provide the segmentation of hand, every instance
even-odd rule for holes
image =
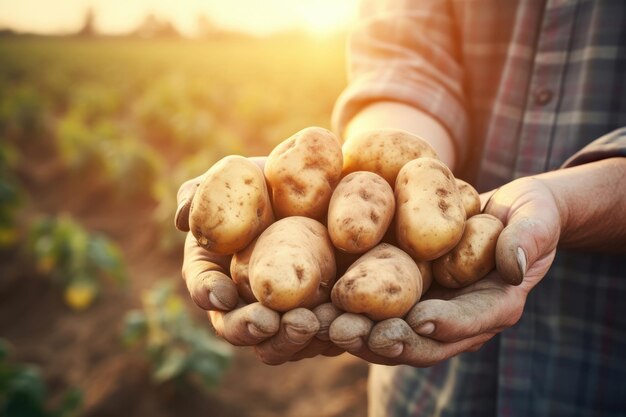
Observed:
[[[320,327],[318,319],[312,311],[302,308],[292,310],[282,315],[258,303],[245,304],[240,298],[234,283],[228,275],[230,267],[230,257],[217,256],[200,247],[192,234],[188,232],[185,244],[182,274],[192,299],[201,308],[208,311],[209,318],[217,334],[233,345],[240,346],[253,346],[260,359],[267,364],[278,364],[291,360],[296,360],[321,354],[334,355],[341,353],[331,342],[320,340],[315,337]],[[175,219],[176,227],[182,231],[189,231],[189,210],[196,190],[206,174],[185,182],[180,188],[178,194],[178,207]],[[250,158],[263,169],[265,158]]]
[[[499,218],[506,225],[498,240],[496,250],[496,270],[480,281],[461,289],[449,289],[433,286],[425,299],[416,304],[404,319],[390,319],[375,324],[363,316],[346,314],[338,318],[331,326],[330,337],[337,345],[371,362],[387,364],[400,363],[419,367],[430,366],[463,352],[476,350],[496,334],[516,323],[521,316],[528,293],[546,274],[554,258],[562,223],[557,203],[550,189],[540,178],[524,178],[507,184],[491,194],[483,211]]]

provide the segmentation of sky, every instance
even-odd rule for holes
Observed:
[[[126,33],[136,27],[148,13],[170,20],[183,34],[194,36],[198,15],[203,14],[219,27],[251,33],[257,35],[265,35],[285,30],[300,29],[315,33],[323,34],[347,27],[353,20],[356,13],[356,0],[55,0],[0,0],[0,27],[9,27],[19,31],[39,33],[71,33],[79,29],[83,24],[86,12],[90,7],[95,13],[95,21],[96,29],[103,33],[112,34]]]

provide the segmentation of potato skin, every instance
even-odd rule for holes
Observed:
[[[466,218],[468,219],[473,216],[479,214],[481,211],[481,206],[480,197],[478,193],[474,187],[468,183],[462,180],[457,178],[455,179],[461,198],[466,214]]]
[[[220,160],[209,169],[205,178],[200,184],[192,200],[189,219],[190,229],[200,246],[217,255],[229,255],[243,249],[268,226],[274,221],[274,217],[266,182],[262,171],[255,163],[241,156],[231,155]]]
[[[448,253],[433,262],[433,274],[437,282],[444,286],[451,288],[460,288],[471,284],[479,280],[495,268],[495,253],[497,240],[504,227],[500,220],[490,214],[478,214],[467,220],[465,230],[459,243]]]
[[[422,290],[422,294],[426,293],[430,287],[433,281],[432,262],[426,261],[418,261],[416,263],[419,269],[421,274],[423,287]]]
[[[249,264],[252,252],[256,244],[257,239],[255,239],[245,248],[232,256],[230,266],[230,276],[236,287],[239,295],[246,303],[252,303],[258,301],[252,292],[249,279]]]
[[[438,258],[453,248],[461,238],[465,222],[465,211],[453,176],[447,166],[438,160],[430,158],[418,158],[407,163],[400,171],[397,177],[395,190],[396,202],[396,237],[401,248],[418,261],[428,261]]]
[[[406,131],[399,129],[385,128],[369,131],[349,138],[343,145],[343,175],[358,171],[367,171],[376,173],[385,179],[391,187],[394,187],[397,175],[400,170],[408,161],[421,157],[439,158],[434,149],[423,139]]]
[[[334,246],[343,251],[350,253],[363,253],[377,245],[383,238],[392,220],[395,210],[395,197],[392,189],[386,181],[378,175],[370,172],[359,171],[350,174],[342,179],[334,191],[329,204],[328,215],[328,230]]]
[[[253,294],[262,304],[274,310],[283,312],[299,307],[312,307],[328,301],[329,292],[336,278],[336,269],[334,251],[326,228],[316,220],[299,216],[294,216],[279,220],[266,229],[259,237],[252,252],[249,265],[249,279]]]
[[[340,143],[333,133],[325,129],[317,127],[309,127],[298,132],[278,145],[270,154],[266,160],[264,172],[272,191],[272,202],[275,214],[279,218],[291,216],[304,216],[319,220],[325,216],[332,193],[340,179],[343,161]]]
[[[398,248],[389,244],[384,243],[377,246],[360,257],[336,283],[331,292],[331,301],[339,308],[348,312],[363,314],[371,319],[376,321],[394,317],[403,317],[418,300],[422,293],[423,286],[421,274],[417,265],[410,256]]]

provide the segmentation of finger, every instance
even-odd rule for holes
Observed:
[[[410,310],[405,319],[406,323],[419,335],[444,342],[454,342],[476,336],[482,333],[500,331],[515,324],[521,315],[526,295],[517,287],[513,287],[505,283],[493,273],[482,281],[458,294],[457,297],[448,300],[436,299],[430,299],[419,302]]]
[[[202,175],[184,182],[180,187],[177,194],[177,209],[175,215],[175,226],[178,230],[188,232],[189,230],[189,214],[192,201],[196,191],[201,182],[206,178],[206,173]]]
[[[307,346],[307,345],[319,330],[319,323],[312,311],[302,308],[297,308],[283,314],[278,332],[275,336],[255,346],[255,350],[259,358],[265,363],[271,365],[277,365],[288,361],[293,355]]]
[[[342,311],[340,310],[331,303],[325,303],[316,307],[312,310],[318,320],[320,325],[318,333],[316,334],[316,338],[323,341],[330,341],[329,330],[330,326],[333,321],[342,314]]]
[[[506,282],[513,285],[521,284],[531,265],[542,270],[544,266],[549,266],[554,258],[556,246],[558,241],[558,231],[544,219],[539,217],[520,217],[512,219],[499,236],[496,246],[496,268]],[[540,261],[540,265],[535,265],[536,261]]]
[[[360,314],[348,313],[344,313],[333,321],[329,328],[329,336],[331,341],[337,346],[347,351],[352,353],[360,351],[367,343],[367,339],[374,324],[372,320]]]
[[[537,271],[545,271],[553,260],[560,233],[560,217],[551,192],[539,179],[525,178],[516,181],[509,186],[501,188],[494,194],[487,204],[484,211],[495,216],[501,220],[505,226],[498,239],[496,247],[496,268],[505,282],[514,285],[520,285],[532,266]]]
[[[185,281],[191,297],[198,306],[205,310],[218,310],[227,311],[236,307],[238,300],[238,293],[235,285],[225,272],[229,261],[229,257],[223,257],[212,254],[199,246],[192,234],[188,233],[185,243],[185,256],[182,269],[182,276]]]
[[[491,199],[498,189],[495,189],[484,193],[479,194],[481,210],[482,213],[485,209],[485,208]]]
[[[208,313],[212,324],[216,333],[230,343],[237,346],[250,346],[255,345],[273,336],[278,332],[280,325],[280,315],[276,312],[258,303],[252,303],[228,312],[212,311]]]
[[[288,361],[296,361],[321,355],[326,356],[336,356],[340,354],[345,352],[344,350],[339,348],[330,342],[321,340],[316,338],[312,338],[308,344],[301,350],[295,353]]]
[[[431,366],[467,350],[471,347],[484,342],[493,337],[493,333],[485,333],[453,343],[440,342],[426,337],[422,337],[415,333],[403,319],[392,318],[377,323],[372,330],[368,342],[369,349],[374,353],[388,358],[392,358],[401,363],[417,367],[426,367]]]
[[[486,343],[482,342],[481,343],[477,343],[477,344],[472,346],[465,351],[469,352],[476,352],[481,349],[484,345]]]

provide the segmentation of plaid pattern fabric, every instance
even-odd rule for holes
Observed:
[[[615,156],[626,156],[626,1],[621,0],[371,0],[363,3],[361,23],[356,27],[350,41],[350,83],[337,102],[332,122],[340,133],[348,121],[365,106],[378,100],[408,103],[435,116],[450,133],[463,164],[457,174],[476,185],[483,192],[520,177]],[[476,352],[464,354],[428,369],[372,366],[370,382],[370,412],[371,416],[626,416],[626,263],[623,255],[559,251],[550,272],[530,294],[521,320]]]

